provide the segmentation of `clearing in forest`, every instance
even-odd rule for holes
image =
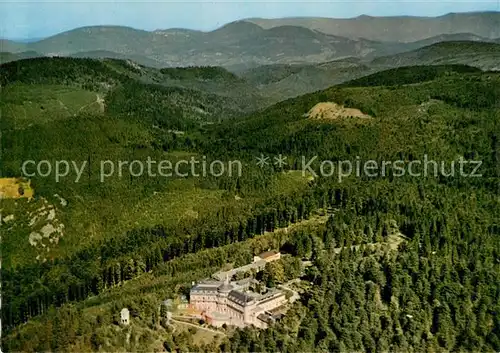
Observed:
[[[307,114],[308,119],[319,119],[334,120],[344,118],[356,117],[357,118],[371,118],[371,116],[363,113],[358,109],[354,108],[347,108],[343,106],[333,102],[320,102],[313,107]]]
[[[34,192],[30,185],[30,181],[27,181],[21,178],[0,178],[0,199],[7,198],[25,198],[32,199]]]

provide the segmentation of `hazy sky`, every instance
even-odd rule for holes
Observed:
[[[78,27],[92,25],[122,25],[149,30],[177,27],[204,30],[212,30],[231,21],[251,17],[261,17],[268,18],[302,16],[316,16],[341,18],[354,17],[363,14],[378,16],[408,15],[425,16],[437,16],[452,12],[482,11],[487,10],[500,11],[500,0],[480,1],[414,1],[396,0],[386,1],[382,0],[362,1],[290,1],[276,0],[272,1],[256,0],[224,1],[210,1],[206,0],[184,1],[159,0],[155,1],[97,1],[93,0],[81,1],[68,0],[64,1],[52,1],[40,0],[36,1],[0,0],[0,37],[20,39],[44,37]]]

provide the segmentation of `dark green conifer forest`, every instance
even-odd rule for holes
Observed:
[[[310,352],[499,352],[500,342],[500,74],[460,65],[398,68],[270,105],[247,89],[250,83],[221,68],[155,69],[131,66],[119,60],[44,58],[11,62],[0,66],[2,128],[2,177],[19,177],[23,161],[33,159],[88,161],[87,169],[78,183],[69,177],[59,181],[38,176],[30,177],[35,199],[0,199],[1,216],[14,215],[14,222],[2,222],[2,344],[4,351],[27,351]],[[207,277],[229,263],[241,265],[251,261],[254,254],[274,248],[287,255],[274,267],[266,268],[260,278],[271,286],[299,277],[305,288],[285,316],[266,330],[228,328],[211,341],[196,340],[193,332],[172,329],[160,304],[167,298],[188,294],[191,283]],[[101,181],[99,160],[179,159],[204,156],[209,161],[242,161],[242,176],[135,177],[128,171]],[[405,165],[426,158],[436,162],[437,173],[424,176],[399,175],[393,163],[376,175],[321,176],[321,161],[383,162],[400,160]],[[28,241],[37,211],[52,203],[58,220],[64,224],[64,234],[57,241],[34,246]],[[310,119],[307,113],[320,102],[333,102],[369,114],[369,118]],[[481,161],[477,177],[459,174],[459,160]],[[129,307],[133,324],[125,328],[119,324],[119,310]],[[270,164],[260,168],[255,161],[261,154],[270,157]],[[281,154],[288,163],[280,167],[271,162]],[[303,163],[315,157],[310,171],[304,171]],[[231,94],[219,88],[225,84],[235,87]],[[302,268],[301,261],[310,261],[310,266]],[[68,201],[64,207],[56,194]],[[471,163],[464,170],[471,174]]]

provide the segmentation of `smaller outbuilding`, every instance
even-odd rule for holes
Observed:
[[[128,325],[129,324],[130,314],[128,309],[127,308],[123,308],[121,311],[120,315],[121,317],[121,324],[126,325]]]

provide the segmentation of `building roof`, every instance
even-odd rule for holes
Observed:
[[[228,298],[234,301],[239,302],[245,304],[254,300],[255,299],[245,293],[237,290],[231,290],[233,291],[229,292]]]
[[[258,303],[258,304],[265,303],[278,297],[287,295],[285,293],[285,292],[278,290],[273,290],[266,293],[259,298]]]
[[[257,256],[262,259],[266,259],[267,258],[278,254],[278,252],[273,250],[274,251],[267,251],[262,253]]]
[[[280,254],[278,253],[280,252],[272,250],[270,251],[265,251],[257,256],[263,260],[267,259],[269,257],[276,255]]]
[[[219,287],[221,286],[221,283],[198,283],[198,284],[191,288],[191,291],[196,292],[203,292],[207,291],[212,292],[217,292]]]
[[[229,283],[221,281],[202,281],[197,284],[191,288],[191,292],[210,292],[214,293],[219,292],[229,292],[234,289],[235,289],[235,284],[237,287],[238,283],[237,282]]]

